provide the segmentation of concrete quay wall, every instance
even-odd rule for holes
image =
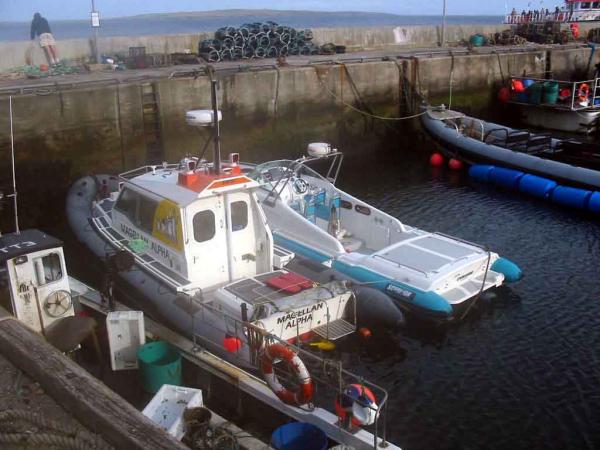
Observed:
[[[313,29],[315,42],[322,44],[330,42],[348,46],[348,51],[382,49],[392,46],[421,47],[438,45],[441,39],[441,26],[384,26],[386,27],[326,28]],[[195,53],[199,41],[214,37],[213,33],[204,32],[191,34],[156,35],[129,37],[100,37],[98,46],[100,54],[128,53],[129,47],[146,47],[147,53],[160,53],[165,54],[190,50]],[[20,41],[16,42],[0,42],[0,71],[25,65],[28,57],[36,64],[45,63],[45,58],[40,47],[30,41]],[[89,39],[72,39],[64,40],[58,39],[57,46],[60,57],[75,60],[88,59],[91,54],[91,44]],[[506,29],[507,25],[488,26],[466,25],[453,25],[446,28],[446,41],[450,43],[467,39],[475,33],[489,34]]]

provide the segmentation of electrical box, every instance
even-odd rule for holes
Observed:
[[[111,359],[111,367],[113,371],[134,369],[138,369],[137,352],[139,347],[145,344],[145,332],[143,311],[114,311],[107,314],[106,323]]]
[[[164,384],[156,394],[152,400],[147,404],[142,413],[144,415],[177,439],[181,440],[185,433],[183,419],[183,414],[185,409],[203,406],[202,392],[198,389],[170,385]]]

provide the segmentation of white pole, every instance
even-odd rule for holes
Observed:
[[[93,26],[93,23],[92,26],[94,31],[93,40],[93,54],[94,52],[93,58],[95,63],[99,63],[98,46],[98,27]],[[91,0],[92,8],[92,14],[97,12],[96,9],[95,4],[95,0]]]
[[[443,11],[442,20],[441,39],[441,46],[444,47],[445,45],[445,41],[446,21],[446,0],[443,0]]]
[[[13,115],[12,100],[12,96],[9,96],[9,106],[10,126],[11,148],[12,173],[13,189],[13,194],[12,194],[14,206],[15,228],[16,233],[19,234],[20,232],[18,218],[17,195],[16,185],[15,166],[14,136],[13,129]]]

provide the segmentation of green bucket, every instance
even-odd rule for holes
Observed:
[[[559,84],[556,82],[551,81],[543,83],[543,103],[551,104],[555,104],[557,102],[559,94]]]
[[[470,37],[470,44],[474,47],[480,47],[484,45],[485,43],[485,38],[483,35],[479,34],[475,34]]]
[[[146,392],[155,393],[161,388],[163,384],[177,385],[181,385],[182,368],[181,365],[181,355],[175,348],[168,343],[163,341],[157,341],[145,344],[138,349],[137,355],[141,379],[143,388]]]
[[[528,95],[529,93],[529,103],[534,104],[540,104],[542,101],[542,97],[543,87],[542,83],[536,82],[528,87],[527,90]]]

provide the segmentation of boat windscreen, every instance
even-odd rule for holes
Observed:
[[[320,180],[324,183],[331,184],[321,174],[304,164],[303,160],[277,160],[257,165],[253,171],[247,175],[256,181],[265,189],[272,189],[276,186],[282,188],[290,180],[294,178],[302,178],[305,176],[315,178]]]

